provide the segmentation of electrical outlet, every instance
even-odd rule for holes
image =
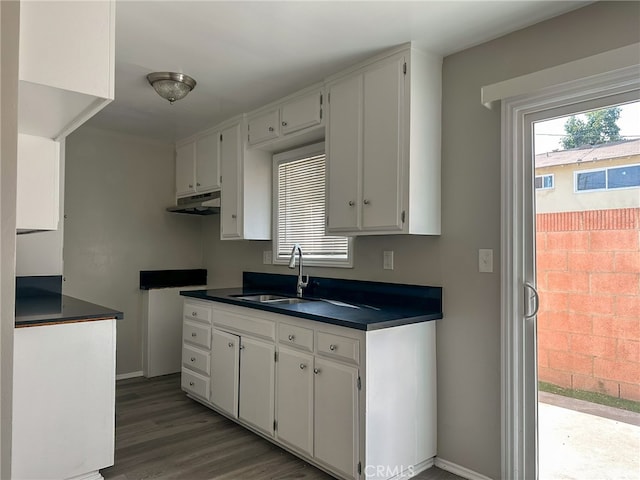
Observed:
[[[263,264],[272,264],[272,251],[270,250],[267,250],[263,251]]]
[[[383,254],[383,269],[388,270],[393,270],[394,268],[394,252],[392,251],[384,251]]]
[[[478,261],[479,263],[479,272],[484,273],[493,273],[493,249],[479,249]]]

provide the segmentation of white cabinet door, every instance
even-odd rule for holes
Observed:
[[[364,119],[363,142],[363,189],[362,226],[363,230],[398,230],[402,228],[401,216],[402,204],[401,191],[402,143],[404,104],[404,78],[403,70],[404,58],[399,58],[364,73]]]
[[[308,455],[313,455],[313,359],[311,355],[284,348],[279,348],[277,367],[278,371],[277,380],[277,434],[278,440],[284,442]]]
[[[274,431],[274,392],[275,378],[274,371],[275,357],[275,345],[266,342],[242,336],[241,341],[240,376],[240,389],[239,417],[272,437]]]
[[[59,172],[60,144],[50,139],[28,135],[18,134],[18,145],[16,215],[16,228],[30,230],[54,230],[58,229],[59,213]]]
[[[318,91],[310,95],[294,99],[286,103],[282,107],[282,113],[281,128],[283,134],[288,134],[306,128],[321,124],[322,119],[321,92]]]
[[[241,125],[238,123],[226,129],[222,133],[221,152],[221,171],[222,175],[221,196],[221,238],[242,238],[242,219],[240,218],[242,210],[241,186],[242,180],[242,148],[240,132]]]
[[[218,131],[199,137],[196,141],[196,188],[197,192],[206,192],[214,190],[220,187],[219,162],[219,139],[220,135]]]
[[[178,197],[191,195],[195,193],[195,167],[196,147],[195,142],[191,142],[176,148],[176,194]]]
[[[329,106],[329,122],[327,130],[327,171],[328,191],[327,208],[328,222],[327,231],[332,232],[356,231],[359,227],[360,189],[359,179],[362,157],[362,88],[363,78],[361,74],[347,79],[331,86],[329,92],[330,99]]]
[[[248,124],[249,144],[252,145],[278,137],[280,132],[279,123],[279,111],[277,109],[267,113],[253,118],[249,120]]]
[[[234,418],[238,418],[238,395],[239,373],[239,356],[240,336],[230,334],[213,328],[212,337],[212,355],[211,376],[211,402],[221,409],[233,416]]]
[[[340,472],[347,478],[353,478],[357,477],[358,439],[357,423],[358,415],[358,391],[357,386],[358,372],[357,368],[316,357],[314,371],[315,383],[314,406],[315,404],[314,427],[315,458]]]

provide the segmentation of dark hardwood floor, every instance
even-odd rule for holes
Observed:
[[[231,480],[244,479],[259,480],[276,479],[280,480],[293,479],[314,480],[334,478],[329,475],[189,398],[181,391],[179,374],[150,379],[138,378],[118,381],[116,389],[116,422],[115,465],[101,471],[105,479],[122,480],[165,479],[198,480],[210,479]],[[418,480],[461,480],[458,476],[434,467],[412,478]]]

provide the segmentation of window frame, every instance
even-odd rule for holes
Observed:
[[[555,176],[556,175],[553,173],[548,174],[534,175],[534,190],[538,191],[539,190],[551,190],[555,189]],[[544,178],[546,177],[550,177],[551,179],[551,186],[549,187],[545,187],[544,184]],[[538,188],[536,187],[535,186],[535,180],[539,178],[541,178],[542,186]]]
[[[278,202],[279,196],[278,168],[280,164],[296,161],[307,157],[311,157],[319,155],[325,155],[325,171],[326,173],[326,151],[324,142],[321,142],[281,152],[273,155],[272,164],[272,205],[273,209],[272,220],[272,264],[277,265],[288,265],[290,257],[279,257],[278,253],[279,231],[278,227],[279,223],[279,206]],[[353,237],[346,237],[348,241],[347,253],[347,257],[343,259],[317,258],[313,258],[306,256],[303,249],[304,266],[311,266],[345,268],[353,268],[354,246],[354,241]],[[325,173],[325,193],[327,177]],[[325,217],[326,215],[326,196],[325,198]]]
[[[574,186],[574,193],[579,194],[589,193],[593,192],[616,191],[640,188],[640,185],[621,187],[609,188],[609,170],[633,167],[640,167],[640,163],[635,163],[633,164],[626,164],[609,167],[603,167],[591,169],[577,170],[573,172]],[[585,189],[581,190],[578,189],[578,175],[585,173],[592,173],[595,172],[605,172],[605,184],[604,188]]]

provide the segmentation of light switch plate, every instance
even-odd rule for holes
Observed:
[[[479,272],[484,273],[493,273],[493,249],[479,249],[478,261],[479,263]]]
[[[263,264],[272,264],[272,251],[270,250],[267,250],[263,251]]]
[[[383,269],[388,270],[393,270],[394,268],[394,252],[392,251],[384,251],[383,254]]]

